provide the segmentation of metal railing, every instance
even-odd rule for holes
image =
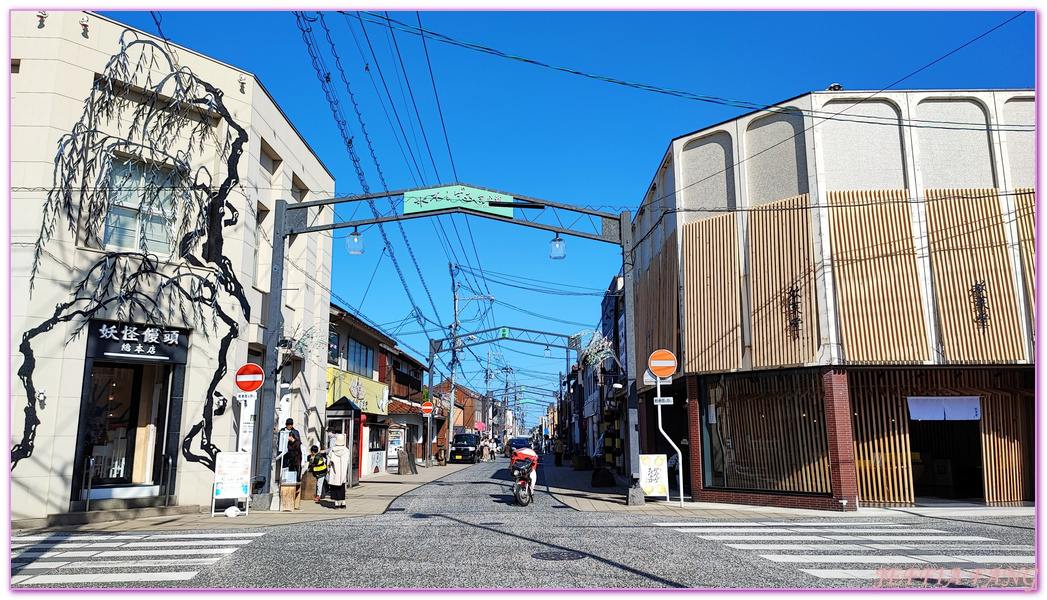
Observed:
[[[94,457],[88,457],[86,465],[87,474],[86,495],[86,499],[85,512],[88,512],[90,508],[90,503],[92,486],[94,465]]]

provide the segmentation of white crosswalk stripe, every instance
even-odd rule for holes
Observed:
[[[247,532],[243,533],[215,532],[183,534],[174,533],[129,535],[123,534],[66,534],[15,536],[11,538],[11,584],[12,588],[27,587],[106,587],[112,584],[126,584],[189,581],[205,568],[227,558],[265,534]]]
[[[969,579],[987,581],[986,572],[1013,570],[1024,573],[1035,563],[1035,547],[1030,544],[1001,544],[994,538],[971,535],[956,535],[947,530],[917,527],[903,523],[810,521],[798,522],[761,520],[726,522],[668,522],[654,524],[703,540],[722,543],[725,547],[741,551],[756,551],[755,556],[772,563],[796,566],[799,571],[824,580],[880,580],[891,573],[911,585],[915,574],[949,570],[952,580]],[[917,585],[926,583],[922,574],[914,577]],[[1012,579],[1009,587],[1021,586],[1017,579]],[[935,579],[928,575],[927,582],[934,583]]]

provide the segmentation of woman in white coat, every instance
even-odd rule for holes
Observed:
[[[334,503],[334,508],[345,509],[346,485],[349,479],[350,459],[350,453],[346,446],[346,434],[338,434],[335,438],[334,446],[327,451],[328,465],[327,483],[330,496]]]

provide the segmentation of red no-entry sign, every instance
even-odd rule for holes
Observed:
[[[422,408],[421,409],[424,415],[432,415],[434,408],[434,406],[432,402],[427,401],[421,404]]]
[[[649,369],[656,377],[668,377],[675,373],[677,366],[677,361],[675,356],[670,350],[660,349],[652,353],[649,359]]]
[[[262,385],[264,381],[264,372],[260,366],[252,363],[248,363],[239,368],[236,373],[236,384],[238,388],[245,392],[253,392],[259,389]]]

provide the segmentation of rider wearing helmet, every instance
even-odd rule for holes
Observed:
[[[529,475],[530,482],[529,485],[529,493],[532,499],[534,498],[534,489],[536,484],[537,476],[538,455],[534,450],[529,447],[523,447],[518,449],[514,449],[510,461],[510,473],[512,473],[516,462],[525,460],[533,462],[533,466]]]

